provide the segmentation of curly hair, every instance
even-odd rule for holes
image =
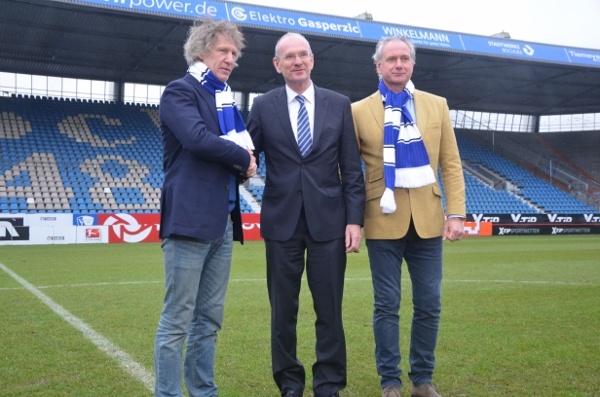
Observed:
[[[237,59],[241,58],[241,52],[245,47],[245,39],[240,29],[234,23],[227,21],[217,21],[210,18],[196,21],[189,29],[187,39],[184,45],[184,56],[189,67],[198,61],[200,56],[211,51],[219,35],[223,35],[233,41],[238,50]]]

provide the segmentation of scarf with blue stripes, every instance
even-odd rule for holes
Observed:
[[[198,80],[215,98],[219,123],[222,134],[221,137],[231,141],[244,148],[254,150],[254,146],[251,138],[247,130],[241,114],[236,104],[230,88],[226,82],[221,82],[203,62],[197,62],[189,67],[188,72]]]
[[[435,178],[421,134],[406,104],[413,97],[414,85],[410,80],[402,92],[395,93],[388,89],[382,79],[378,87],[384,103],[384,144],[383,153],[385,190],[380,202],[383,213],[392,213],[396,211],[396,205],[393,192],[396,187],[405,188],[416,188],[435,183]]]

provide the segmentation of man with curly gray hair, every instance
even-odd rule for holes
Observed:
[[[233,70],[244,46],[243,35],[233,23],[222,21],[206,20],[191,26],[184,48],[184,56],[189,66],[185,76],[168,84],[163,93],[160,103],[160,126],[162,134],[164,179],[162,192],[160,233],[165,269],[165,292],[164,303],[156,335],[154,361],[156,378],[155,397],[183,396],[181,383],[183,347],[187,337],[187,346],[183,368],[186,386],[190,397],[217,397],[217,387],[214,381],[214,365],[217,336],[223,322],[224,302],[231,268],[233,240],[243,241],[238,185],[242,180],[254,176],[257,168],[252,143],[230,89],[226,82]]]

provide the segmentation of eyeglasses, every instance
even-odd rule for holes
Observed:
[[[281,57],[285,62],[293,62],[298,58],[302,61],[306,60],[311,54],[307,52],[300,52],[302,53],[294,54],[287,54]]]

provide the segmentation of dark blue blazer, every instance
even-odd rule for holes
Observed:
[[[174,81],[167,85],[161,98],[159,111],[163,145],[163,157],[164,179],[161,200],[161,214],[160,237],[164,238],[173,235],[202,240],[213,240],[223,237],[229,212],[230,178],[233,174],[239,182],[246,172],[250,162],[250,157],[246,150],[229,141],[222,139],[218,121],[215,99],[192,75],[188,74],[182,78]],[[239,203],[239,192],[236,182],[236,204],[231,216],[234,223],[234,240],[243,241]]]
[[[247,126],[256,148],[255,156],[264,150],[266,166],[266,179],[261,212],[261,234],[263,238],[284,241],[290,238],[295,229],[303,206],[311,237],[318,241],[327,241],[344,237],[346,224],[363,224],[365,193],[359,154],[351,112],[350,98],[329,90],[315,87],[315,105],[313,143],[312,151],[303,159],[299,150],[290,121],[285,87],[279,87],[255,98],[250,113]]]

